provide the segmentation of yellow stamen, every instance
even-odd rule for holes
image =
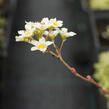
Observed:
[[[49,35],[49,38],[53,39],[57,36],[54,35]]]
[[[38,44],[38,49],[42,49],[46,47],[46,45],[44,44],[40,44],[39,46]]]
[[[26,34],[27,36],[32,34],[30,33],[32,32],[27,32]]]
[[[58,27],[58,26],[57,22],[54,22],[53,25],[57,27]]]

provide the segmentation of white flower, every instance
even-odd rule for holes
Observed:
[[[50,36],[55,36],[59,33],[56,29],[55,31],[50,32],[49,35]]]
[[[33,33],[36,29],[36,25],[37,27],[36,23],[32,22],[24,22],[26,23],[25,28],[27,31],[33,31]]]
[[[49,27],[50,23],[49,24],[49,19],[47,18],[43,18],[41,22],[41,24],[43,24]]]
[[[65,38],[70,37],[76,35],[76,33],[72,32],[68,32],[68,29],[67,28],[63,28],[60,30],[60,34],[63,39],[67,39]]]
[[[50,19],[50,25],[55,28],[60,27],[62,27],[63,23],[63,21],[59,20],[58,21],[55,17],[54,19]]]
[[[34,31],[32,32],[39,30],[44,30],[48,28],[47,21],[48,23],[47,19],[44,18],[41,22],[26,22],[25,29],[30,31]]]
[[[48,23],[49,22],[49,18],[46,17],[42,19],[41,23]]]
[[[59,32],[56,30],[51,32],[50,31],[49,36],[52,40],[53,39],[57,36]]]
[[[48,27],[49,26],[44,23],[36,22],[36,31],[37,29],[42,30],[46,30]]]
[[[18,31],[19,36],[14,37],[16,38],[16,41],[27,41],[29,37],[32,37],[33,36],[33,32],[31,31],[27,31],[22,30]]]
[[[39,21],[37,24],[37,28],[41,30],[46,30],[50,25],[49,20],[50,19],[46,17],[42,19],[40,23]]]
[[[38,39],[42,37],[44,33],[47,28],[47,26],[43,24],[39,23],[41,22],[36,22],[36,27],[35,34]]]
[[[24,37],[20,36],[15,36],[15,38],[17,42],[20,41],[24,41]]]
[[[46,31],[45,30],[44,35],[48,36],[46,35],[52,36],[56,35],[55,36],[60,32],[56,30],[53,31],[49,32],[50,31]]]
[[[35,41],[31,43],[35,46],[31,48],[31,51],[39,50],[43,52],[45,52],[46,51],[48,46],[54,43],[50,41],[46,41],[44,37],[43,37],[38,40],[40,41]]]
[[[57,30],[56,30],[49,32],[50,31],[45,31],[44,34],[45,36],[49,36],[49,38],[53,39],[58,35],[59,31]]]
[[[35,45],[39,42],[38,41],[33,39],[33,41],[32,39],[29,43],[33,45]]]

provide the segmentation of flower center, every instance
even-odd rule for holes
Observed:
[[[38,44],[38,49],[42,49],[46,47],[46,45],[44,44],[40,44],[39,46]]]
[[[57,22],[55,22],[52,24],[56,27],[58,27],[58,26]]]
[[[27,32],[26,35],[26,36],[30,36],[31,34],[31,32]]]
[[[32,26],[31,29],[32,27],[32,29],[36,27]]]

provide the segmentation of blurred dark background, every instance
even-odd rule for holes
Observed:
[[[89,0],[0,0],[0,105],[1,109],[106,109],[106,102],[104,98],[100,93],[96,87],[91,84],[73,76],[71,72],[61,63],[58,60],[47,54],[42,54],[39,52],[30,52],[30,45],[23,43],[15,43],[15,36],[18,30],[24,29],[25,21],[40,21],[43,17],[56,18],[64,21],[64,27],[70,28],[68,29],[77,33],[77,36],[72,38],[68,39],[64,45],[63,54],[64,59],[68,62],[68,64],[76,68],[78,72],[82,75],[86,76],[88,74],[93,75],[94,71],[93,65],[97,60],[97,54],[102,51],[109,49],[109,41],[102,38],[102,32],[106,31],[105,29],[109,22],[109,9],[103,10],[98,9],[94,10],[89,6]]]

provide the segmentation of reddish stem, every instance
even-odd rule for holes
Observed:
[[[73,75],[75,75],[76,77],[81,78],[82,80],[89,82],[95,85],[97,87],[105,94],[109,95],[109,91],[105,90],[102,86],[99,85],[98,83],[89,75],[87,77],[85,77],[81,75],[75,69],[69,66],[63,59],[61,55],[60,49],[57,46],[55,46],[56,50],[57,50],[57,54],[56,54],[50,50],[49,48],[47,50],[49,53],[61,60],[60,60],[72,72]],[[57,55],[58,54],[58,55]]]
[[[108,94],[109,96],[109,91],[105,90],[102,86],[100,86],[89,74],[86,78],[84,77],[78,73],[77,72],[74,68],[71,70],[72,74],[76,75],[75,76],[80,78],[93,84],[101,90],[104,94]]]

